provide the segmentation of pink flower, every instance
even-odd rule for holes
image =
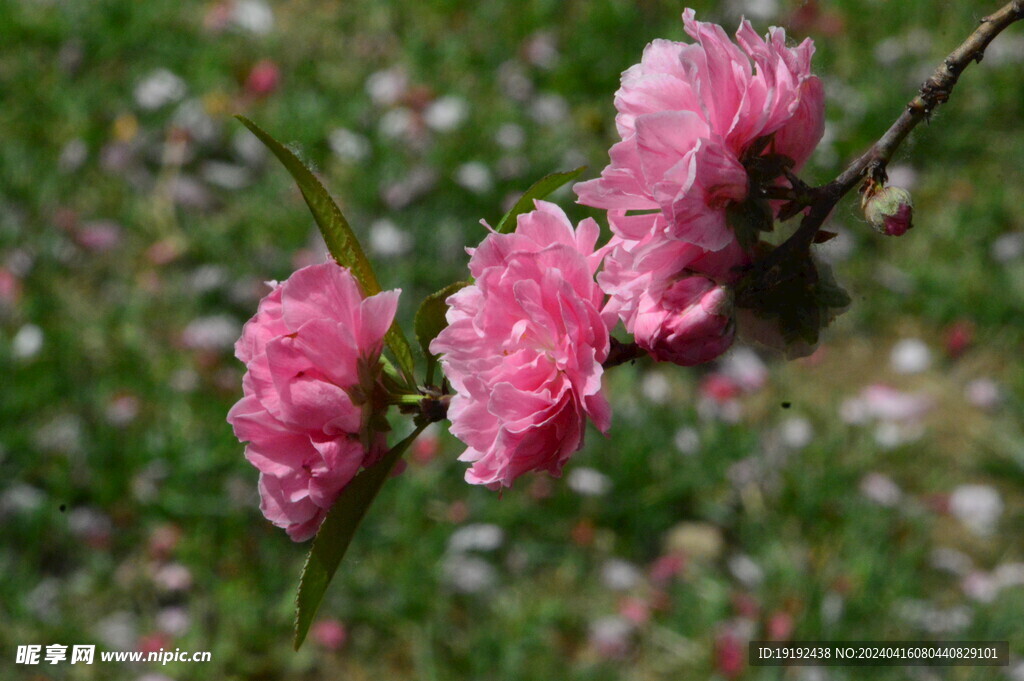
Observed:
[[[285,528],[295,542],[312,537],[335,499],[362,466],[372,465],[384,451],[385,437],[369,425],[376,405],[374,399],[384,335],[393,320],[400,290],[388,291],[364,299],[352,273],[332,262],[302,268],[260,301],[257,313],[245,326],[235,348],[236,355],[248,368],[243,378],[244,396],[227,415],[239,440],[247,442],[246,457],[260,472],[261,511],[273,524]]]
[[[625,216],[614,210],[608,215],[613,228],[619,234],[629,234],[637,238],[613,237],[603,271],[597,279],[610,298],[602,313],[610,325],[619,317],[638,343],[657,360],[688,366],[708,361],[722,354],[732,343],[734,334],[732,294],[726,286],[739,275],[738,267],[749,261],[735,239],[720,251],[710,252],[692,244],[667,238],[658,226],[667,222],[661,214]]]
[[[735,328],[731,315],[733,304],[732,294],[729,290],[704,277],[692,276],[675,281],[664,293],[659,301],[639,310],[634,330],[635,340],[658,361],[669,361],[682,366],[690,366],[709,361],[722,354],[732,344]]]
[[[748,193],[747,173],[741,162],[756,141],[773,136],[762,153],[786,156],[797,168],[805,162],[824,131],[824,95],[820,81],[809,73],[814,44],[808,39],[795,48],[786,47],[785,30],[773,28],[765,41],[744,20],[736,35],[739,46],[731,42],[720,26],[695,21],[693,10],[687,9],[683,16],[686,32],[698,42],[691,44],[657,40],[646,47],[641,62],[624,72],[616,98],[616,125],[622,141],[611,147],[611,163],[598,179],[575,185],[581,204],[622,211],[659,209],[667,221],[650,226],[663,229],[667,236],[711,250],[722,250],[733,238],[725,210],[730,203],[746,200]]]
[[[662,111],[637,118],[635,133],[628,139],[614,145],[609,152],[612,162],[599,179],[575,185],[580,202],[599,208],[627,210],[660,209],[667,220],[659,224],[667,236],[711,250],[720,250],[734,238],[726,222],[725,207],[731,202],[743,201],[747,196],[748,184],[746,172],[735,156],[728,151],[720,137],[714,134],[697,113],[683,111]]]
[[[534,211],[520,216],[514,234],[489,234],[477,249],[471,251],[470,270],[476,282],[448,298],[448,326],[431,344],[431,352],[441,354],[445,372],[456,392],[448,410],[452,433],[468,446],[459,460],[473,462],[465,480],[495,489],[509,485],[527,471],[545,470],[557,476],[568,458],[582,446],[587,416],[603,433],[610,425],[610,407],[601,392],[602,363],[609,353],[609,330],[599,314],[604,297],[594,278],[605,251],[595,248],[600,229],[592,219],[583,220],[575,231],[560,207],[539,200]]]

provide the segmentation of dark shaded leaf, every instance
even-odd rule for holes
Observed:
[[[781,206],[778,212],[778,219],[780,222],[784,222],[805,210],[807,206],[803,203],[798,201],[789,201]]]
[[[829,308],[845,308],[851,304],[852,300],[847,291],[837,284],[823,280],[819,282],[816,293],[816,297],[821,306]]]
[[[729,204],[726,209],[728,224],[733,230],[742,248],[749,253],[753,251],[760,238],[761,232],[771,232],[774,228],[774,220],[769,202],[762,199],[751,198],[745,201]]]

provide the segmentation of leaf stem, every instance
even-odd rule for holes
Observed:
[[[425,399],[423,395],[419,394],[399,394],[397,395],[390,395],[388,399],[388,404],[393,405],[418,405]]]

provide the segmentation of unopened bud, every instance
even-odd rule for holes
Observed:
[[[862,207],[866,218],[873,228],[880,233],[891,236],[901,236],[912,228],[912,217],[913,207],[910,193],[903,188],[892,186],[869,189],[864,195],[862,202]]]
[[[634,335],[639,345],[650,352],[657,361],[667,361],[684,366],[691,366],[709,361],[721,355],[732,343],[735,331],[733,294],[730,290],[704,277],[690,276],[676,282],[657,300],[641,306],[634,328]]]

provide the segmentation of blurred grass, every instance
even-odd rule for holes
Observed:
[[[740,617],[738,595],[759,604],[751,620],[762,635],[773,612],[794,619],[793,639],[921,638],[924,626],[899,615],[911,601],[967,610],[971,621],[952,635],[963,639],[1009,639],[1016,655],[1024,654],[1021,588],[1010,588],[988,603],[965,597],[958,579],[932,566],[934,547],[956,547],[984,570],[1022,559],[1024,257],[996,260],[992,245],[1005,235],[1024,230],[1021,199],[1024,115],[1020,26],[995,42],[1005,48],[968,72],[929,126],[917,130],[896,161],[914,169],[916,230],[896,241],[871,234],[849,198],[834,215],[847,252],[835,265],[856,304],[836,325],[820,363],[771,364],[767,388],[743,398],[739,423],[698,416],[699,378],[705,371],[647,367],[617,369],[610,382],[616,427],[608,440],[594,433],[569,467],[593,467],[611,480],[603,497],[576,495],[563,481],[527,483],[500,497],[463,483],[458,443],[443,437],[439,456],[387,485],[340,571],[322,612],[346,624],[350,641],[339,653],[312,644],[291,653],[292,599],[304,551],[260,517],[255,489],[256,476],[223,419],[239,394],[241,367],[230,356],[230,348],[190,348],[181,336],[193,320],[224,316],[238,326],[254,311],[262,280],[283,279],[297,266],[297,252],[319,257],[312,222],[285,172],[270,161],[246,161],[244,134],[229,114],[243,112],[298,151],[324,176],[356,230],[386,217],[414,240],[404,256],[377,258],[384,287],[402,286],[402,316],[409,320],[419,298],[462,275],[463,247],[481,239],[480,218],[495,223],[509,201],[544,173],[589,164],[592,177],[605,162],[614,135],[612,96],[621,73],[654,37],[683,39],[680,4],[618,0],[386,3],[292,0],[272,4],[274,27],[267,35],[203,28],[215,5],[204,2],[99,0],[89,3],[0,0],[0,266],[17,274],[24,292],[17,303],[0,308],[0,668],[4,678],[137,679],[147,672],[176,678],[708,678],[713,674],[715,638]],[[822,2],[812,17],[807,5],[781,1],[759,30],[778,22],[817,40],[816,71],[826,79],[831,133],[805,175],[823,182],[887,128],[917,84],[995,3]],[[637,628],[625,660],[605,659],[587,642],[593,622],[618,612],[622,595],[601,582],[607,559],[647,566],[664,552],[678,523],[710,522],[725,543],[707,559],[693,558],[663,598],[645,577],[628,594],[663,602],[650,622]],[[125,651],[158,629],[160,612],[183,607],[189,623],[170,646],[213,652],[213,662],[171,665],[14,666],[19,643],[110,643],[111,620],[129,623]],[[415,87],[410,108],[441,95],[461,97],[469,108],[466,123],[413,141],[381,133],[382,118],[393,108],[374,105],[366,80],[380,70],[399,65]],[[867,426],[847,425],[838,415],[842,402],[873,381],[922,392],[936,401],[922,437],[886,449]],[[167,162],[177,102],[152,111],[141,110],[132,91],[158,67],[179,75],[212,131],[179,165]],[[505,531],[505,543],[483,559],[495,569],[496,584],[481,595],[458,593],[446,576],[448,538],[464,522],[494,523]],[[938,498],[965,482],[995,485],[1006,504],[997,535],[975,537],[936,507]],[[922,338],[937,356],[929,372],[895,376],[889,366],[889,350],[901,338]],[[857,489],[864,475],[879,471],[900,484],[907,497],[895,509],[872,503]],[[433,188],[405,205],[389,205],[384,189],[420,167],[435,175]],[[84,223],[112,219],[123,229],[112,251],[92,252],[76,241]],[[985,412],[965,401],[963,387],[974,378],[996,378],[1006,398],[1000,408]],[[358,163],[331,154],[329,133],[340,126],[366,137],[370,155]],[[780,426],[794,416],[811,425],[811,444],[773,459]],[[214,159],[247,169],[252,182],[234,191],[209,183],[204,164]],[[246,94],[247,73],[262,58],[278,66],[281,82],[266,98]],[[965,357],[942,357],[943,334],[951,322],[971,322],[976,341]],[[492,170],[492,187],[468,192],[454,180],[463,164],[477,160]],[[191,571],[191,585],[178,591],[158,588],[155,573],[169,562]],[[44,334],[41,350],[30,358],[18,358],[15,339],[27,323]],[[750,556],[762,568],[759,584],[745,584],[728,567],[731,557]],[[739,7],[697,2],[698,17],[734,25]],[[743,678],[869,678],[840,668],[822,677],[749,669]],[[636,389],[652,372],[664,376],[669,395],[654,401]],[[685,456],[672,444],[680,427],[696,427],[699,451]],[[495,141],[500,127],[521,126],[527,142],[508,151]],[[987,669],[951,668],[937,672],[944,679],[1003,677]],[[529,62],[532,39],[557,49],[548,67]],[[111,405],[127,395],[139,413],[126,421],[111,417]],[[61,160],[71,142],[85,144],[86,160],[78,168]],[[736,483],[737,464],[766,467],[752,482]],[[566,118],[544,123],[536,115],[539,99]],[[201,200],[182,200],[180,177],[198,184]],[[510,97],[508,80],[526,80],[530,95]],[[905,678],[901,669],[874,670],[870,678]],[[556,195],[575,219],[591,213]],[[178,531],[181,540],[168,550],[161,542]],[[128,160],[120,166],[109,157],[123,151]]]

